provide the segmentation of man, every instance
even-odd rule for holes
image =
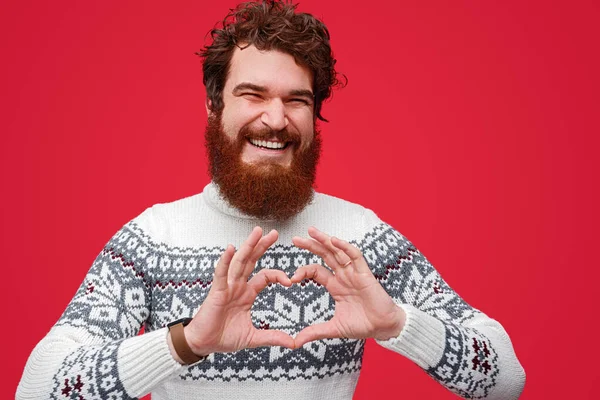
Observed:
[[[59,321],[32,352],[17,391],[18,399],[108,399],[137,398],[151,392],[154,399],[284,399],[351,399],[359,375],[365,338],[375,338],[381,345],[408,357],[444,386],[465,398],[517,399],[524,385],[524,374],[502,325],[470,306],[454,293],[420,252],[400,234],[364,207],[312,191],[321,138],[315,120],[322,119],[321,106],[338,82],[326,27],[308,14],[295,13],[293,5],[270,1],[244,4],[235,9],[212,34],[212,43],[202,51],[209,118],[206,137],[212,181],[200,194],[168,204],[153,206],[124,226],[107,244]]]

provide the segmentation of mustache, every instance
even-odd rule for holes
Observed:
[[[279,131],[276,131],[268,127],[266,127],[259,129],[254,129],[248,126],[244,126],[246,127],[241,128],[238,135],[238,138],[243,139],[267,140],[271,140],[275,139],[284,142],[289,142],[293,144],[301,143],[301,138],[299,134],[290,132],[287,128]]]

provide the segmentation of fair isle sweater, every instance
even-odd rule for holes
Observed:
[[[202,193],[172,203],[155,205],[125,225],[102,250],[63,315],[30,355],[17,391],[17,399],[134,399],[152,392],[152,400],[223,399],[347,400],[352,398],[361,368],[365,340],[335,339],[315,341],[295,350],[278,347],[264,347],[231,353],[217,353],[191,366],[182,366],[173,359],[166,344],[167,324],[180,318],[194,315],[208,294],[216,263],[229,242],[239,247],[255,226],[279,231],[279,239],[258,262],[256,271],[265,268],[281,269],[290,276],[300,266],[315,262],[325,265],[320,258],[292,245],[292,236],[306,236],[310,226],[349,241],[360,248],[376,278],[408,317],[399,337],[377,343],[407,357],[446,388],[465,398],[517,399],[524,385],[524,372],[515,355],[508,335],[499,323],[469,305],[451,289],[427,260],[406,238],[378,218],[373,212],[358,205],[319,193],[301,213],[284,222],[258,220],[243,214],[223,200],[214,184],[208,184]],[[328,320],[334,313],[334,302],[324,288],[310,280],[288,288],[272,284],[260,293],[252,309],[252,317],[256,327],[282,330],[292,335],[309,325]]]

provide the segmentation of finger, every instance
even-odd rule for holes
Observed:
[[[280,346],[292,349],[296,348],[294,338],[284,332],[276,330],[259,330],[257,329],[254,334],[252,339],[248,347],[250,348],[266,346]]]
[[[262,236],[262,229],[257,226],[252,231],[248,237],[243,243],[240,248],[235,254],[232,260],[229,274],[231,278],[236,279],[242,278],[244,276],[245,268],[244,267],[246,263],[248,258],[254,249],[254,248],[260,240]]]
[[[339,331],[333,322],[331,320],[326,322],[306,327],[296,335],[295,339],[294,337],[296,347],[298,348],[311,341],[323,339],[328,338],[338,338],[342,337]]]
[[[271,246],[277,241],[278,237],[278,232],[275,230],[271,230],[269,233],[261,238],[254,248],[246,263],[244,270],[244,276],[247,277],[252,273],[258,260],[263,256],[267,249]]]
[[[292,282],[288,276],[284,272],[280,270],[267,269],[260,271],[248,281],[248,285],[254,289],[256,293],[258,293],[271,283],[278,283],[288,287],[292,285]]]
[[[310,264],[312,265],[305,266],[298,268],[292,277],[291,280],[292,283],[298,283],[305,279],[312,279],[326,288],[329,280],[334,277],[333,273],[329,270],[321,265],[317,264]]]
[[[317,241],[312,239],[308,239],[299,237],[294,237],[292,240],[293,244],[300,248],[307,250],[316,255],[322,258],[329,267],[334,270],[339,267],[339,262],[335,258],[333,254],[323,245]]]
[[[221,256],[215,268],[213,281],[212,286],[215,290],[222,290],[227,288],[227,279],[229,267],[231,261],[235,253],[235,248],[233,245],[229,244],[226,249]]]
[[[332,241],[330,236],[320,231],[314,227],[310,227],[308,230],[309,235],[320,243],[332,253],[334,258],[338,264],[343,265],[348,261],[345,253],[340,249],[333,245]]]
[[[354,266],[357,270],[361,270],[365,268],[365,267],[370,270],[360,250],[355,246],[344,240],[340,239],[336,237],[331,237],[332,244],[343,251],[348,257]]]

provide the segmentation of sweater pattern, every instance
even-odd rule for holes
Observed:
[[[177,247],[154,242],[135,222],[130,222],[114,236],[99,255],[78,291],[56,326],[78,327],[86,330],[94,347],[83,347],[66,358],[54,378],[53,399],[80,398],[129,398],[118,378],[117,361],[119,340],[136,335],[142,325],[149,332],[165,327],[169,322],[195,314],[210,290],[214,267],[225,248]],[[376,278],[398,304],[410,304],[444,322],[446,337],[443,355],[437,364],[423,368],[434,378],[454,392],[466,398],[484,398],[495,384],[498,373],[498,357],[489,340],[474,329],[459,326],[479,314],[452,291],[422,254],[403,236],[385,223],[381,223],[353,244],[361,249]],[[317,379],[360,371],[364,347],[364,340],[328,339],[308,343],[300,349],[292,350],[279,347],[267,347],[211,355],[207,360],[185,368],[179,375],[180,380],[224,381]],[[307,326],[326,321],[333,316],[334,303],[327,291],[313,281],[305,281],[290,288],[272,284],[260,293],[252,309],[253,322],[257,328],[282,330],[294,335]],[[312,263],[326,264],[318,257],[294,246],[276,245],[269,249],[256,266],[255,273],[265,268],[281,269],[290,276],[298,267]]]

